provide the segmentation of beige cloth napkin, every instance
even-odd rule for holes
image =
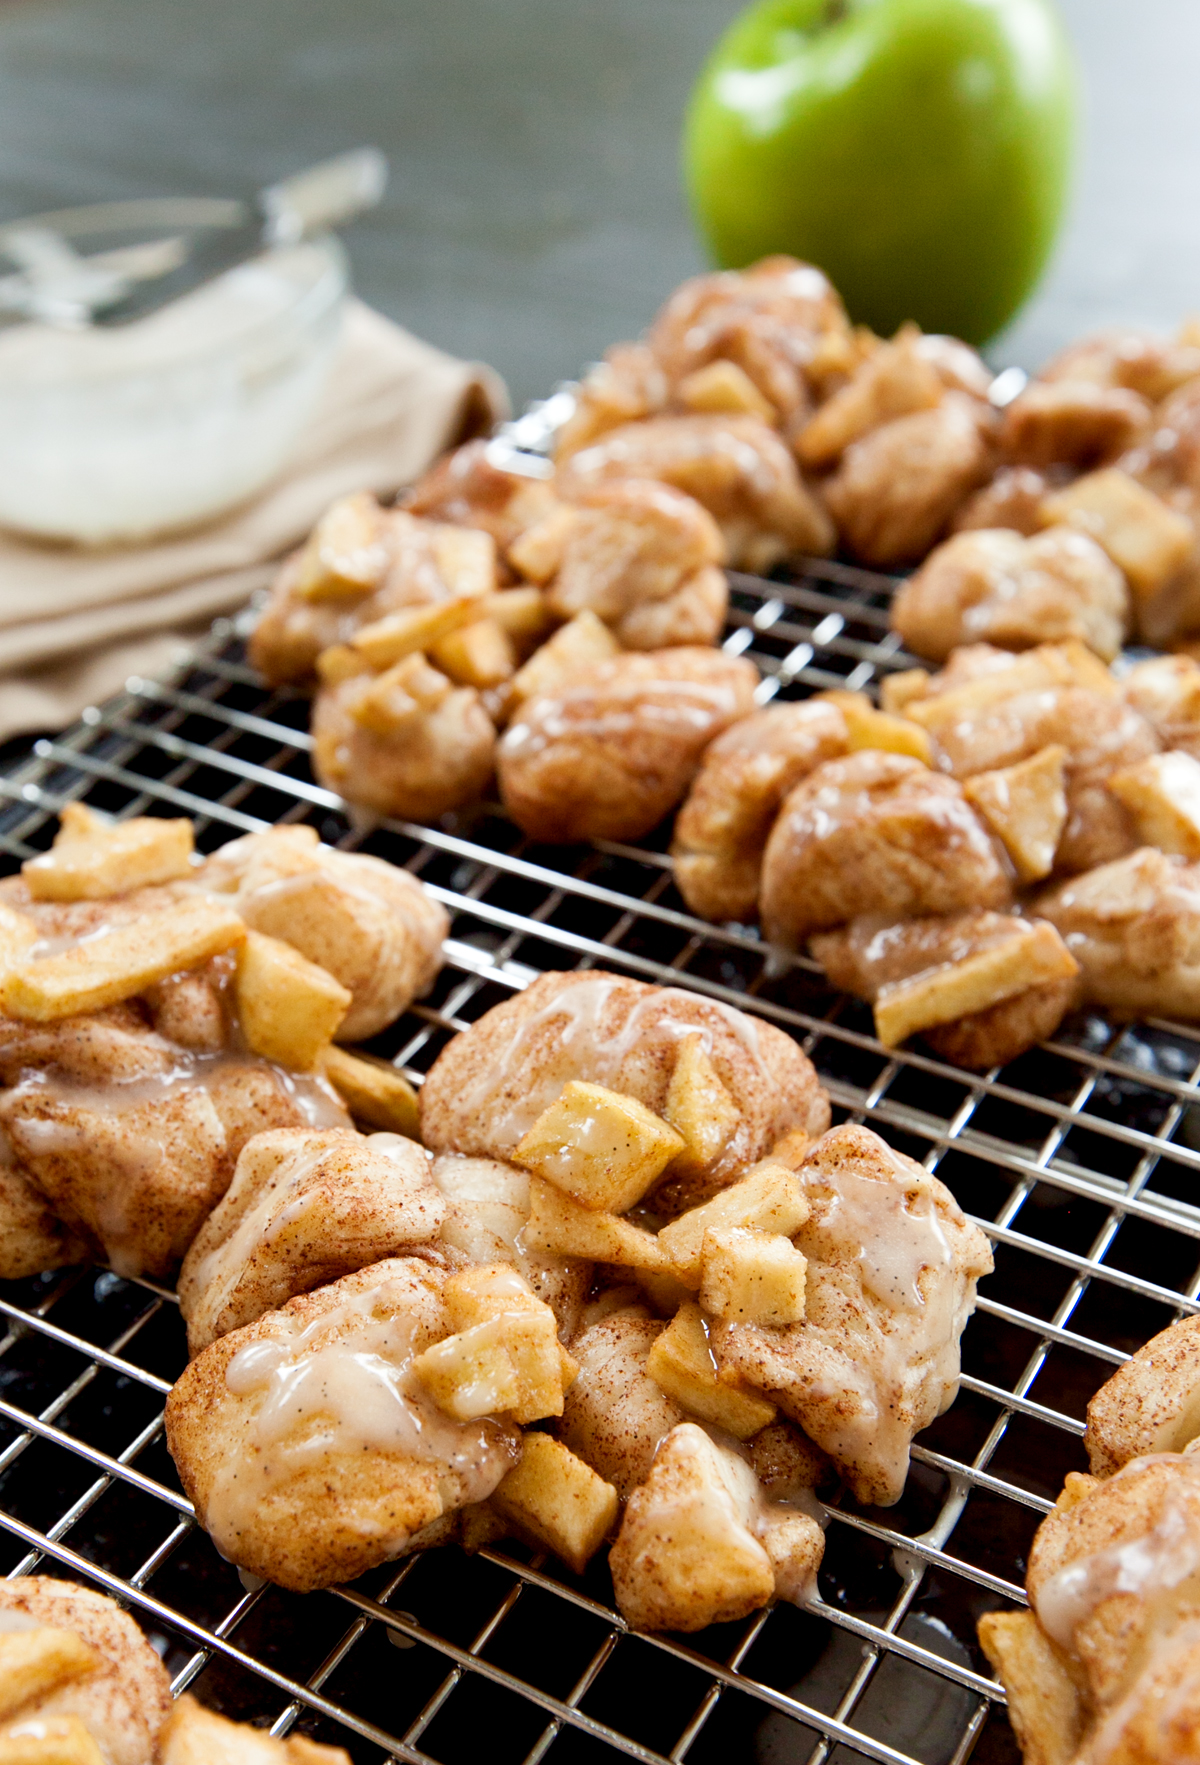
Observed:
[[[324,396],[285,475],[253,501],[201,528],[149,545],[96,550],[31,543],[0,533],[0,740],[23,731],[64,727],[86,706],[116,691],[131,673],[152,674],[172,665],[184,636],[200,630],[213,617],[237,608],[274,573],[265,566],[297,543],[333,498],[364,488],[389,495],[417,477],[444,448],[487,430],[509,412],[506,388],[493,369],[447,356],[356,301],[348,305],[340,347]]]

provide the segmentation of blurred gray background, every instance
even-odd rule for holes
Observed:
[[[348,235],[359,290],[370,302],[449,351],[490,360],[507,377],[518,407],[646,323],[661,297],[702,262],[680,197],[676,147],[684,99],[710,45],[741,6],[735,0],[0,0],[0,218],[124,195],[237,194],[339,149],[371,141],[389,152],[394,176],[384,207]],[[1200,131],[1195,98],[1200,72],[1200,4],[1195,0],[1061,0],[1085,72],[1087,119],[1071,218],[1045,284],[992,357],[1031,366],[1081,329],[1123,318],[1169,326],[1200,306]]]

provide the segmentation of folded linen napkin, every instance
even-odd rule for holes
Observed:
[[[111,694],[132,673],[151,674],[170,665],[183,637],[243,603],[272,577],[271,562],[299,542],[334,498],[364,488],[389,495],[417,477],[444,448],[487,430],[508,412],[507,389],[491,368],[455,359],[419,340],[356,300],[351,302],[325,394],[284,476],[250,502],[198,529],[144,545],[94,549],[42,544],[0,533],[0,741],[22,731],[65,727],[88,704]]]

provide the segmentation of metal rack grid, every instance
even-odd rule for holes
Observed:
[[[541,1762],[617,1760],[824,1765],[825,1760],[961,1765],[976,1748],[989,1761],[1015,1758],[1002,1697],[973,1639],[976,1616],[1021,1594],[1027,1544],[1068,1469],[1081,1467],[1085,1401],[1132,1349],[1176,1317],[1200,1309],[1200,1033],[1159,1021],[1124,1029],[1087,1017],[1004,1071],[969,1076],[919,1052],[887,1053],[873,1038],[868,1008],[832,993],[806,958],[774,959],[752,931],[707,926],[683,910],[662,846],[534,849],[493,807],[435,829],[390,822],[364,834],[309,774],[306,700],[290,691],[267,692],[243,663],[238,627],[224,623],[171,681],[136,681],[0,785],[0,846],[10,866],[49,844],[58,808],[78,796],[119,814],[157,808],[194,815],[201,849],[279,821],[309,820],[328,842],[380,854],[418,874],[453,915],[445,968],[431,996],[374,1044],[418,1081],[449,1037],[546,968],[599,965],[735,1003],[790,1030],[810,1054],[835,1100],[835,1119],[867,1120],[941,1176],[994,1243],[997,1265],[963,1340],[964,1387],[955,1406],[920,1438],[904,1499],[887,1513],[834,1505],[819,1598],[806,1612],[783,1606],[690,1639],[630,1635],[615,1612],[602,1559],[580,1580],[517,1546],[417,1555],[348,1587],[300,1598],[242,1582],[195,1525],[162,1442],[161,1402],[185,1355],[172,1294],[104,1271],[72,1269],[0,1289],[0,1525],[4,1572],[77,1574],[127,1602],[161,1648],[175,1680],[232,1714],[346,1746],[356,1760]],[[907,664],[886,624],[887,580],[828,563],[787,584],[735,576],[727,650],[750,654],[763,671],[762,699],[838,684],[870,689],[882,671]]]

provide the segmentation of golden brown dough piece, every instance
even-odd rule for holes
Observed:
[[[340,1041],[364,1040],[388,1025],[431,986],[441,962],[441,945],[450,924],[446,912],[407,871],[365,854],[341,852],[321,845],[315,829],[304,826],[273,829],[228,843],[209,859],[198,876],[203,886],[236,894],[237,909],[249,927],[287,942],[350,989],[354,999],[336,1034]]]
[[[579,1324],[592,1279],[592,1264],[585,1260],[532,1249],[526,1244],[524,1230],[530,1216],[530,1181],[528,1172],[494,1159],[443,1154],[434,1161],[431,1179],[448,1206],[440,1228],[441,1241],[479,1265],[507,1262],[517,1268],[535,1294],[554,1311],[563,1345],[569,1344]]]
[[[1086,1443],[1091,1471],[1098,1477],[1110,1476],[1136,1458],[1162,1452],[1182,1452],[1200,1433],[1200,1316],[1183,1317],[1146,1343],[1108,1379],[1088,1404]]]
[[[936,541],[967,497],[988,477],[992,460],[988,437],[990,417],[987,407],[964,394],[951,392],[936,407],[893,419],[849,445],[835,474],[824,483],[821,491],[847,549],[863,563],[886,569],[920,560]]]
[[[646,1361],[652,1346],[666,1326],[640,1305],[621,1307],[582,1331],[569,1345],[580,1369],[566,1396],[558,1433],[568,1447],[615,1487],[624,1501],[648,1478],[659,1444],[672,1429],[686,1419],[684,1411],[646,1373]]]
[[[816,469],[833,466],[851,444],[889,421],[938,406],[949,388],[985,398],[992,377],[978,356],[966,346],[944,337],[923,335],[915,325],[904,325],[889,343],[877,343],[846,384],[832,393],[796,437],[793,446],[802,465]]]
[[[492,463],[490,443],[477,438],[441,457],[406,494],[401,502],[406,513],[431,521],[480,530],[490,535],[503,558],[514,540],[557,506],[552,482],[499,467]]]
[[[893,922],[875,915],[855,920],[848,927],[813,938],[811,948],[834,987],[874,1003],[890,988],[921,975],[930,976],[996,947],[1011,946],[1013,930],[1023,924],[1009,915],[977,910],[941,918],[919,918]],[[994,990],[1010,989],[985,1007],[946,1017],[921,1029],[925,1042],[951,1063],[979,1070],[1006,1064],[1030,1047],[1052,1036],[1078,995],[1076,974],[1023,986],[1020,966],[1011,964],[1012,970]]]
[[[186,1693],[177,1699],[162,1738],[158,1765],[352,1765],[345,1749],[317,1744],[298,1734],[279,1740],[258,1727],[233,1722],[204,1708]]]
[[[1160,1016],[1194,1019],[1200,1016],[1200,866],[1144,846],[1128,855],[1064,882],[1034,899],[1033,910],[1056,925],[1082,968],[1083,997],[1124,1017]]]
[[[532,838],[555,843],[604,838],[632,841],[648,833],[686,792],[709,742],[751,711],[758,676],[752,662],[707,649],[688,647],[648,654],[624,654],[567,680],[555,691],[526,701],[498,747],[497,768],[502,799],[513,820]]]
[[[472,802],[482,794],[492,774],[496,731],[474,687],[454,687],[448,678],[416,656],[400,678],[363,672],[321,689],[312,710],[313,764],[319,781],[370,813],[407,819],[432,820]]]
[[[834,704],[814,700],[770,706],[739,721],[710,745],[690,792],[677,817],[672,850],[676,883],[691,911],[713,921],[749,921],[756,912],[763,853],[774,817],[786,793],[819,763],[846,753],[849,739],[844,716]]]
[[[4,1161],[0,1166],[0,1280],[17,1280],[48,1270],[77,1263],[86,1259],[88,1247],[62,1224],[28,1176],[14,1162],[11,1148],[5,1136],[0,1142],[0,1153]]]
[[[30,1576],[0,1582],[0,1628],[35,1629],[45,1626],[75,1633],[90,1648],[98,1663],[94,1671],[59,1686],[13,1713],[13,1718],[31,1722],[76,1717],[101,1748],[107,1765],[156,1765],[158,1737],[171,1712],[170,1683],[161,1661],[134,1621],[107,1597],[71,1582],[43,1576]]]
[[[725,538],[728,561],[734,567],[763,571],[787,555],[827,555],[833,548],[836,534],[825,510],[800,477],[793,458],[780,436],[758,418],[745,416],[660,417],[610,430],[594,443],[572,455],[559,472],[559,493],[570,501],[598,484],[624,479],[657,479],[691,495],[713,515]]]
[[[576,394],[574,412],[555,436],[555,458],[560,463],[609,430],[659,414],[666,405],[668,394],[667,377],[648,344],[624,342],[606,349],[603,359],[585,375]]]
[[[991,480],[969,498],[951,523],[953,532],[998,528],[1009,529],[1030,537],[1042,530],[1041,504],[1049,489],[1047,476],[1028,467],[1000,467]]]
[[[811,1594],[823,1552],[824,1534],[812,1514],[768,1499],[743,1454],[717,1443],[692,1421],[676,1426],[660,1444],[648,1479],[630,1497],[610,1561],[618,1607],[634,1629],[692,1631],[744,1617],[776,1596],[801,1603]]]
[[[1165,339],[1150,332],[1130,327],[1107,329],[1069,345],[1042,368],[1038,377],[1040,382],[1089,381],[1100,387],[1126,387],[1154,403],[1164,399],[1183,383],[1200,376],[1200,348],[1190,325],[1175,339]]]
[[[390,1257],[402,1255],[436,1240],[448,1207],[432,1181],[427,1157],[413,1141],[387,1132],[366,1136],[348,1128],[317,1132],[292,1130],[258,1133],[243,1148],[227,1193],[202,1225],[183,1264],[178,1283],[181,1312],[188,1327],[188,1351],[193,1356],[228,1331],[250,1323],[291,1298]]]
[[[648,336],[649,347],[681,402],[687,402],[701,376],[716,363],[733,364],[784,428],[792,431],[808,414],[814,394],[820,396],[829,379],[854,366],[855,356],[849,325],[840,298],[820,270],[783,255],[767,258],[743,271],[713,273],[688,280],[675,291],[655,319]]]
[[[1043,646],[1018,656],[987,645],[970,645],[955,651],[945,672],[930,682],[924,696],[907,704],[904,713],[922,724],[933,737],[941,764],[959,780],[1013,766],[1050,746],[1063,746],[1068,817],[1057,848],[1056,866],[1063,873],[1079,872],[1120,856],[1135,846],[1133,824],[1122,802],[1106,788],[1109,776],[1158,752],[1159,741],[1148,721],[1123,698],[1107,671],[1077,645]]]
[[[787,796],[767,844],[762,871],[761,913],[769,938],[796,948],[813,932],[843,924],[864,914],[881,914],[893,919],[925,914],[945,914],[976,906],[1006,907],[1012,888],[995,844],[954,780],[906,756],[867,750],[822,763]]]
[[[847,1125],[826,1132],[796,1171],[812,1211],[793,1239],[808,1259],[805,1322],[782,1327],[713,1323],[709,1342],[720,1369],[763,1389],[830,1456],[860,1501],[882,1505],[897,1502],[904,1487],[912,1437],[951,1405],[958,1390],[960,1335],[974,1306],[976,1280],[992,1270],[991,1250],[982,1232],[968,1222],[948,1188],[866,1127]]]
[[[396,1258],[365,1268],[221,1338],[189,1365],[167,1399],[167,1442],[197,1516],[224,1555],[243,1568],[297,1592],[348,1580],[401,1552],[416,1532],[466,1504],[486,1499],[518,1456],[519,1435],[513,1425],[490,1420],[455,1423],[435,1407],[409,1369],[415,1356],[450,1333],[440,1295],[447,1270],[432,1259]]]
[[[625,649],[642,650],[715,642],[723,626],[728,600],[727,581],[719,567],[725,553],[722,535],[711,515],[693,497],[657,481],[632,479],[603,484],[580,494],[576,508],[560,511],[526,535],[514,549],[514,559],[526,577],[547,587],[547,606],[564,621],[588,609],[603,620]]]
[[[664,1109],[682,1037],[694,1030],[703,1034],[708,1057],[738,1110],[738,1120],[719,1155],[685,1183],[676,1185],[668,1167],[663,1189],[679,1188],[676,1206],[691,1206],[726,1186],[794,1127],[820,1134],[828,1123],[828,1101],[806,1056],[788,1035],[729,1007],[677,989],[659,988],[598,971],[544,975],[518,996],[494,1008],[446,1047],[421,1087],[422,1141],[435,1152],[504,1159],[569,1080],[578,1079],[631,1095],[658,1115]],[[661,1188],[654,1205],[664,1206]]]
[[[978,530],[959,533],[935,549],[919,570],[902,585],[892,604],[891,623],[910,650],[941,662],[959,645],[983,641],[1018,651],[1041,643],[1080,640],[1109,662],[1119,653],[1129,628],[1129,592],[1123,575],[1094,541],[1070,528],[1052,528],[1030,539],[1008,529]]]
[[[1137,392],[1121,387],[1103,387],[1092,381],[1058,379],[1051,381],[1035,380],[1006,408],[1000,428],[1000,448],[1012,463],[1041,468],[1063,463],[1085,470],[1112,460],[1139,442],[1151,426],[1151,404]]]
[[[248,643],[248,657],[272,685],[309,680],[322,650],[346,642],[360,628],[400,609],[439,602],[461,594],[482,595],[497,587],[495,546],[490,534],[417,518],[403,510],[383,510],[367,495],[338,502],[319,521],[306,545],[284,562],[273,586],[271,597]]]

